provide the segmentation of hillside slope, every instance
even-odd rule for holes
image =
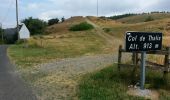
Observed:
[[[170,13],[154,13],[150,14],[142,14],[133,16],[127,17],[120,19],[116,20],[119,22],[130,24],[138,23],[143,22],[147,21],[146,20],[149,16],[155,20],[165,19],[166,18],[170,18]]]

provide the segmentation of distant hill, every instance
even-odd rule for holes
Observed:
[[[145,22],[148,17],[150,17],[154,20],[165,19],[166,18],[170,18],[170,13],[148,13],[150,14],[145,13],[145,14],[134,15],[127,17],[121,18],[116,21],[118,21],[123,23],[132,24],[136,23]]]

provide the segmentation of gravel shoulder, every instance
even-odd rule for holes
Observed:
[[[41,95],[39,96],[40,98],[45,100],[51,98],[50,99],[52,98],[56,100],[65,99],[63,100],[78,99],[76,94],[77,90],[78,82],[82,75],[99,70],[112,64],[117,62],[117,54],[99,54],[101,55],[91,56],[84,56],[76,58],[68,58],[58,61],[53,61],[50,63],[42,64],[38,66],[39,70],[38,72],[45,73],[47,74],[47,76],[37,81],[34,85],[41,89],[37,91],[42,91]],[[125,60],[128,56],[127,56],[123,59]],[[48,90],[48,91],[45,90],[49,89]],[[50,97],[49,96],[50,94]]]

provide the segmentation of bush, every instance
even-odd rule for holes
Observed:
[[[75,25],[72,26],[72,28],[71,26],[69,30],[72,31],[80,31],[89,30],[95,28],[90,24],[89,24],[86,22],[82,22],[82,23]]]
[[[45,29],[47,25],[47,23],[42,20],[41,20],[37,18],[33,19],[34,18],[30,17],[29,18],[22,20],[22,24],[23,23],[26,25],[29,30],[31,35],[42,34],[43,34]]]
[[[112,31],[111,30],[110,28],[103,28],[104,32],[108,33]]]
[[[59,23],[59,19],[57,18],[53,19],[48,20],[48,24],[49,26],[52,25]]]
[[[145,20],[145,22],[151,21],[155,20],[150,16],[148,16]]]

